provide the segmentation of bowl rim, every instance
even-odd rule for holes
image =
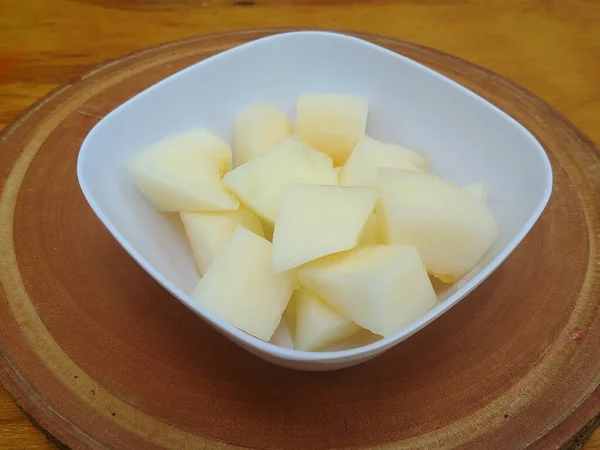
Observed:
[[[110,112],[93,127],[82,142],[77,160],[77,178],[84,197],[95,214],[115,239],[135,261],[145,271],[164,288],[195,313],[226,336],[253,348],[276,358],[292,362],[308,362],[331,363],[364,358],[378,354],[408,338],[442,315],[459,302],[496,270],[521,242],[537,221],[547,205],[552,193],[553,177],[552,169],[548,156],[543,147],[531,132],[501,109],[462,85],[434,70],[410,58],[364,39],[341,32],[333,31],[300,30],[278,32],[274,34],[256,39],[225,50],[193,64],[161,80],[122,103]],[[191,296],[171,283],[140,254],[124,237],[101,209],[87,185],[84,168],[86,158],[90,151],[90,143],[106,120],[149,92],[175,80],[183,74],[218,60],[244,51],[248,48],[270,41],[284,39],[297,36],[341,39],[400,60],[430,74],[441,81],[450,85],[503,115],[514,126],[522,130],[538,152],[547,181],[542,196],[528,218],[515,235],[494,258],[469,280],[460,286],[457,291],[418,319],[389,336],[359,347],[344,350],[311,352],[281,347],[275,344],[261,340],[239,329],[194,302]]]

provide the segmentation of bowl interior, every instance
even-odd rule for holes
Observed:
[[[431,157],[435,173],[460,184],[482,181],[490,182],[489,203],[499,223],[500,236],[483,261],[460,282],[441,293],[442,303],[426,316],[392,337],[371,346],[374,351],[405,338],[450,307],[492,272],[508,255],[529,230],[547,203],[552,185],[549,162],[541,146],[530,133],[503,112],[456,83],[406,58],[362,40],[339,34],[320,32],[297,32],[277,35],[252,42],[200,62],[160,82],[120,106],[96,125],[83,143],[78,164],[78,175],[83,192],[97,215],[129,253],[159,282],[197,312],[213,321],[213,325],[237,339],[271,353],[273,348],[231,327],[193,305],[187,296],[199,279],[177,215],[158,214],[137,190],[125,170],[124,163],[135,151],[162,138],[200,126],[207,127],[231,143],[233,119],[242,108],[255,101],[263,101],[283,109],[294,119],[296,98],[307,91],[366,95],[370,102],[368,133],[377,139],[397,142],[423,150]],[[284,337],[279,344],[289,345]]]

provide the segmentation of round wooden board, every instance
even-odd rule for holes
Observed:
[[[140,52],[97,68],[70,85],[56,90],[29,110],[0,136],[0,315],[1,381],[24,409],[47,431],[71,447],[154,448],[328,448],[332,447],[447,448],[550,448],[564,443],[600,410],[600,333],[598,243],[600,220],[599,155],[593,144],[547,104],[503,78],[457,58],[420,46],[376,36],[362,36],[421,62],[449,76],[496,104],[534,133],[550,155],[555,177],[553,196],[540,221],[504,265],[480,287],[439,320],[389,352],[361,366],[330,373],[302,373],[264,363],[221,336],[162,289],[131,260],[98,221],[82,197],[76,178],[76,159],[81,142],[92,127],[115,106],[168,75],[227,48],[274,32],[267,30],[204,36]]]

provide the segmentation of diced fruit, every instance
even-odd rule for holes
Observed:
[[[294,349],[305,351],[312,351],[321,349],[334,344],[351,336],[360,330],[358,326],[350,320],[339,315],[315,295],[303,288],[298,288],[292,296],[291,306],[295,307],[295,323],[292,327],[294,331],[293,334]]]
[[[263,219],[260,219],[261,224],[263,228],[264,234],[265,239],[266,239],[271,242],[272,242],[273,238],[274,228],[274,223]]]
[[[202,276],[208,270],[215,257],[230,239],[237,225],[240,225],[263,238],[263,231],[259,219],[249,210],[242,205],[236,211],[181,213],[181,217],[192,251],[199,272]]]
[[[272,266],[272,244],[243,227],[238,226],[228,242],[214,260],[212,264],[191,295],[198,304],[238,328],[254,336],[267,341],[271,338],[280,321],[283,313],[296,286],[296,278],[293,272],[274,273]]]
[[[387,168],[380,168],[378,174],[380,201],[377,210],[382,221],[386,242],[393,244],[413,245],[417,247],[427,271],[433,275],[442,279],[456,279],[461,277],[473,268],[482,258],[496,238],[498,233],[497,225],[493,215],[487,205],[461,187],[426,173]]]
[[[149,157],[151,152],[157,155],[159,159],[163,159],[159,156],[166,152],[172,152],[182,158],[186,157],[193,161],[201,154],[205,155],[214,160],[219,170],[220,175],[222,176],[232,169],[232,152],[227,142],[206,128],[196,128],[187,132],[176,134],[160,141],[146,149]]]
[[[229,172],[224,178],[225,185],[236,195],[239,200],[252,210],[267,224],[274,224],[282,188],[285,183],[302,183],[328,185],[337,185],[337,174],[333,168],[331,158],[324,154],[314,149],[296,137],[291,136],[278,143],[272,149]]]
[[[147,199],[153,203],[158,210],[168,212],[226,210],[236,210],[240,203],[229,193],[223,184],[220,175],[231,168],[231,151],[225,142],[205,129],[201,129],[172,137],[139,151],[128,163],[128,169],[138,187]]]
[[[443,283],[447,284],[456,282],[461,277],[452,275],[434,274],[432,274],[433,278],[434,277]]]
[[[284,112],[270,105],[258,102],[251,105],[242,111],[236,119],[234,127],[235,143],[235,164],[238,166],[243,164],[268,150],[287,136],[293,134],[293,128],[292,123]]]
[[[232,171],[232,153],[229,144],[203,127],[165,139],[138,152],[128,163],[129,172],[141,192],[159,211],[179,212],[201,279],[190,296],[200,307],[257,338],[289,348],[286,323],[296,350],[311,351],[357,348],[410,327],[438,303],[436,291],[443,296],[451,284],[478,265],[497,237],[499,228],[487,204],[488,184],[482,182],[460,187],[429,174],[430,159],[420,151],[366,136],[369,101],[361,96],[312,93],[297,98],[297,133],[285,112],[259,101],[241,110],[234,123],[235,167]]]
[[[487,203],[488,191],[488,183],[484,182],[477,182],[464,186],[464,189],[468,192],[481,200],[485,203]]]
[[[389,336],[422,316],[437,304],[437,298],[420,258],[419,253],[415,247],[390,245],[384,246],[360,247],[345,253],[331,256],[307,265],[299,269],[299,279],[302,286],[319,296],[338,312],[362,327],[382,336]]]
[[[339,175],[339,184],[346,186],[377,186],[377,171],[379,167],[393,167],[407,170],[422,171],[428,171],[429,165],[429,161],[420,154],[412,150],[397,144],[381,142],[366,135],[361,138],[343,167],[343,169]]]
[[[295,333],[296,321],[296,309],[294,296],[293,294],[283,314],[283,318],[287,324],[289,333],[292,340]]]
[[[331,156],[336,166],[344,164],[359,140],[365,133],[368,111],[368,101],[365,97],[335,94],[306,94],[299,97],[297,105],[297,135],[316,149]]]
[[[367,246],[385,244],[385,241],[381,231],[378,217],[377,212],[374,212],[369,218],[365,225],[359,244]]]
[[[288,270],[327,255],[351,249],[357,245],[364,228],[376,205],[378,195],[376,188],[364,187],[323,186],[304,184],[288,184],[283,187],[273,235],[273,265],[275,272]]]

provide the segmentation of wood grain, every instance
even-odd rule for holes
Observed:
[[[51,449],[55,447],[45,436],[42,432],[33,428],[30,420],[8,395],[8,393],[2,388],[0,392],[0,448],[7,449],[30,449],[34,450]]]
[[[600,94],[596,81],[600,37],[599,33],[600,7],[596,2],[540,1],[449,2],[445,1],[409,2],[353,2],[352,6],[338,2],[258,2],[249,6],[237,6],[232,2],[215,1],[197,2],[178,1],[167,5],[154,1],[128,2],[125,8],[117,2],[79,2],[55,1],[51,6],[41,1],[4,4],[0,22],[0,91],[5,100],[0,106],[0,121],[7,122],[20,110],[54,87],[80,75],[93,64],[151,44],[201,33],[261,25],[282,25],[345,28],[376,32],[421,42],[459,55],[510,77],[549,101],[590,134],[596,141],[600,140],[600,124],[597,113]],[[2,422],[0,436],[6,436],[6,448],[22,447],[16,434]],[[42,446],[45,441],[34,428],[30,427],[31,443],[26,446],[32,448],[37,437]],[[8,423],[26,424],[23,418],[10,418]],[[588,448],[599,448],[592,440]]]

